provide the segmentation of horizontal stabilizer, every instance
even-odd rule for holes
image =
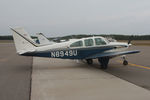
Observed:
[[[37,36],[39,41],[40,45],[50,45],[54,43],[55,42],[50,41],[41,33],[36,33]]]

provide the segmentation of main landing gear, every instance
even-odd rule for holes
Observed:
[[[109,57],[102,57],[98,58],[98,60],[101,65],[101,69],[107,69],[109,61]]]
[[[128,65],[128,61],[126,60],[126,56],[124,56],[126,55],[122,56],[123,61],[123,65]]]
[[[87,64],[92,65],[93,64],[93,60],[91,59],[86,59]]]

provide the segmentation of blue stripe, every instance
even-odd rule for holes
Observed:
[[[55,50],[59,52],[59,51],[63,51],[64,52],[68,50],[77,50],[77,56],[68,56],[64,55],[63,57],[59,56],[60,57],[55,57],[55,58],[70,59],[85,59],[87,57],[91,56],[95,54],[104,52],[104,51],[112,49],[112,47],[104,47],[106,48],[98,47],[94,48],[90,47],[92,48],[83,48],[73,49],[59,50]],[[45,57],[52,58],[51,52],[56,52],[54,51],[44,51],[42,52],[27,53],[22,55],[27,56],[32,56],[41,57]]]

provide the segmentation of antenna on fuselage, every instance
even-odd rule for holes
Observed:
[[[96,35],[93,35],[93,39],[95,36]]]

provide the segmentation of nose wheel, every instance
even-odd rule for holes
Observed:
[[[123,65],[128,65],[128,61],[126,60],[124,60],[123,63]]]
[[[123,61],[123,65],[128,65],[128,61],[126,60],[126,56],[122,56]]]

